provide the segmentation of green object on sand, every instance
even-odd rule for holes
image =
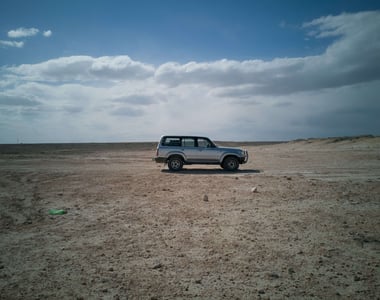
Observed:
[[[60,209],[50,209],[49,212],[50,215],[62,215],[67,213],[66,210]]]

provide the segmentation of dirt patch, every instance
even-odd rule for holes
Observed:
[[[17,149],[0,145],[0,299],[162,299],[185,298],[212,299],[303,299],[326,299],[335,298],[376,299],[380,294],[380,138],[364,137],[351,140],[309,140],[273,145],[247,146],[251,160],[239,172],[227,173],[214,166],[188,166],[180,173],[171,173],[151,160],[155,152],[153,144],[89,145],[20,145]],[[49,215],[49,209],[65,209],[67,215]]]

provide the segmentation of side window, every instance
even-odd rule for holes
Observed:
[[[211,143],[207,140],[202,138],[198,138],[198,147],[206,148],[210,148],[211,147]]]
[[[168,137],[164,138],[164,139],[162,143],[163,146],[181,146],[181,143],[180,138],[176,137]]]
[[[182,147],[195,147],[195,142],[194,138],[182,138]]]

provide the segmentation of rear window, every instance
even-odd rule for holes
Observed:
[[[164,137],[161,142],[161,145],[164,146],[169,146],[188,147],[196,147],[196,139],[192,137],[173,137],[167,136],[169,137]]]
[[[178,137],[164,137],[161,143],[164,146],[181,146],[181,139]]]

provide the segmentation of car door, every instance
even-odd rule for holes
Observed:
[[[216,146],[208,139],[204,138],[197,138],[198,159],[199,160],[203,162],[219,162],[220,152]]]
[[[182,150],[186,157],[186,160],[189,162],[196,161],[198,157],[198,149],[194,146],[196,145],[196,141],[195,138],[191,137],[183,137],[181,140],[181,146]]]

